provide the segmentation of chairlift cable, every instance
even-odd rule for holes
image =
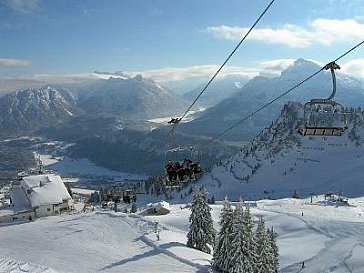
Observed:
[[[353,47],[349,50],[344,53],[340,56],[333,61],[336,62],[344,57],[359,47],[364,44],[364,40],[362,41]]]
[[[292,91],[307,81],[314,77],[321,72],[324,68],[321,68],[321,69],[317,71],[313,74],[304,80],[297,84],[293,87],[283,93],[271,101],[267,103],[261,107],[256,110],[252,112],[241,120],[225,130],[224,131],[213,138],[212,141],[218,138],[223,135],[229,131],[242,123],[252,117],[256,114],[264,109]]]
[[[163,143],[166,138],[171,137],[173,142],[174,142],[173,145],[175,145],[175,132],[176,128],[178,125],[192,108],[201,96],[217,76],[230,59],[235,53],[240,46],[245,40],[254,28],[269,9],[271,6],[275,1],[276,0],[272,0],[269,4],[260,15],[254,23],[240,41],[227,58],[215,73],[192,103],[187,109],[181,117],[174,120],[172,129],[169,132],[166,136],[167,137],[162,140]]]
[[[314,73],[313,74],[294,86],[264,105],[256,110],[252,112],[241,120],[236,123],[225,130],[219,134],[212,138],[213,139],[209,142],[212,142],[218,138],[225,134],[234,128],[247,120],[252,117],[256,114],[272,104],[276,101],[294,90],[318,74],[323,70],[324,70],[327,65],[325,65],[319,70]],[[359,43],[350,49],[348,50],[337,58],[336,58],[334,62],[335,62],[341,59],[356,49],[360,46],[364,44],[364,40]]]
[[[201,96],[217,76],[226,64],[235,53],[240,46],[248,36],[261,19],[269,9],[274,2],[276,0],[272,0],[269,4],[260,15],[254,23],[240,41],[227,58],[215,73],[192,103],[178,120],[174,125],[170,131],[169,135],[174,132],[178,124],[187,114],[192,108]]]

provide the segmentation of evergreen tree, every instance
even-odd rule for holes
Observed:
[[[237,205],[234,212],[234,216],[232,228],[232,232],[231,236],[232,236],[231,246],[228,255],[232,257],[233,263],[232,267],[229,268],[229,273],[253,272],[255,267],[251,259],[251,255],[249,253],[253,250],[249,249],[249,243],[253,240],[248,236],[252,236],[248,232],[245,221],[244,216],[243,204],[241,200]]]
[[[278,273],[279,271],[279,255],[278,248],[276,244],[276,234],[273,229],[273,227],[269,230],[268,228],[268,236],[270,243],[273,259],[273,263],[274,273]]]
[[[234,262],[228,270],[228,272],[233,273],[244,272],[244,262],[243,243],[244,239],[243,226],[243,206],[241,201],[236,206],[233,214],[232,231],[231,236],[232,238],[230,248],[228,254],[229,258],[230,256]]]
[[[218,234],[214,249],[212,264],[212,267],[222,272],[227,272],[234,262],[228,254],[231,243],[232,238],[231,237],[232,230],[233,212],[231,205],[226,196],[224,201],[222,211],[220,217],[220,230]]]
[[[297,199],[299,199],[300,198],[298,193],[295,189],[294,192],[293,192],[291,197]]]
[[[246,272],[252,272],[256,271],[257,264],[258,260],[257,253],[257,245],[253,230],[254,225],[252,219],[249,205],[248,205],[244,213],[243,218],[244,231],[246,235],[245,234],[246,239],[245,244],[245,249],[247,249],[246,256],[247,261],[246,266]]]
[[[207,202],[207,192],[204,187],[200,187],[194,191],[191,204],[191,214],[189,218],[190,226],[190,230],[187,235],[187,246],[194,248],[207,253],[211,253],[210,246],[213,246],[215,239],[215,231],[213,227],[213,223],[211,215],[211,209]]]
[[[264,219],[261,217],[259,221],[255,236],[256,238],[257,246],[257,250],[256,252],[257,256],[256,273],[274,273],[275,271],[274,267],[273,256],[271,246],[270,239],[269,239],[266,231]]]

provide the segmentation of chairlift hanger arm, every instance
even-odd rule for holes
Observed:
[[[336,82],[335,69],[340,69],[340,66],[333,61],[324,66],[325,70],[331,69],[330,70],[332,78],[333,88],[332,94],[325,100],[332,100],[334,97],[336,93]]]
[[[169,124],[176,124],[180,122],[180,120],[177,116],[177,118],[171,118],[170,122],[169,120],[168,123]]]

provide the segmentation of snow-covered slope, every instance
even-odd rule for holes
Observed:
[[[38,219],[33,222],[14,225],[0,226],[0,272],[132,272],[168,273],[173,272],[210,272],[211,255],[186,247],[186,236],[188,231],[190,210],[176,205],[172,205],[170,214],[162,216],[146,216],[142,214],[130,214],[101,211],[71,215],[63,215]],[[321,205],[318,201],[324,197],[315,197],[313,205],[307,200],[286,199],[273,201],[265,200],[257,202],[257,207],[251,209],[254,219],[261,215],[265,217],[268,227],[273,226],[278,235],[277,240],[280,256],[281,273],[353,272],[358,273],[364,272],[364,229],[363,198],[350,200],[352,206],[340,207]],[[220,228],[218,224],[221,205],[213,205],[212,215],[216,229]],[[157,221],[161,239],[158,241],[155,232]],[[301,270],[301,265],[304,260],[306,267]]]
[[[300,118],[303,112],[301,103],[290,103],[284,107],[280,117],[267,128],[262,131],[255,139],[232,158],[219,164],[209,173],[203,177],[201,183],[205,184],[213,195],[218,198],[222,198],[226,195],[235,199],[242,197],[252,199],[257,199],[266,197],[277,198],[289,196],[295,190],[306,196],[312,193],[324,193],[330,191],[343,191],[346,196],[359,196],[364,195],[364,148],[363,144],[364,134],[364,112],[360,109],[352,110],[352,114],[348,115],[349,127],[341,137],[304,137],[297,133],[302,122]]]
[[[0,272],[9,272],[13,273],[28,272],[41,273],[39,272],[46,273],[55,273],[58,271],[53,270],[53,269],[42,266],[38,264],[34,264],[26,262],[14,261],[10,259],[2,258],[0,258]]]
[[[59,272],[163,272],[207,272],[204,266],[209,264],[211,256],[189,248],[185,247],[185,232],[177,227],[172,231],[167,228],[162,230],[162,235],[166,240],[157,241],[154,232],[154,219],[148,220],[141,217],[126,214],[109,212],[98,212],[89,214],[71,215],[64,215],[60,217],[52,217],[40,219],[33,222],[19,225],[0,227],[0,239],[1,243],[0,256],[7,260],[28,262],[32,264],[39,264],[43,267],[50,267]],[[8,271],[4,261],[2,266],[0,262],[0,272]],[[170,232],[174,235],[168,241],[167,237]],[[188,218],[184,216],[184,223]]]

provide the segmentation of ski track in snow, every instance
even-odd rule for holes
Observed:
[[[58,272],[50,268],[46,268],[42,266],[35,264],[26,263],[22,262],[19,262],[3,258],[0,257],[0,272],[18,273],[22,272],[43,273],[56,273]],[[6,268],[6,271],[2,271],[2,268]]]
[[[191,210],[173,204],[171,214],[159,216],[117,213],[110,211],[96,211],[87,213],[40,218],[33,222],[14,225],[5,225],[0,227],[0,272],[27,272],[31,273],[56,272],[148,272],[152,273],[175,272],[195,272],[204,273],[211,272],[210,263],[211,255],[186,247],[186,237],[189,227],[188,218]],[[273,201],[263,200],[258,202],[258,207],[250,209],[255,218],[259,215],[263,215],[267,222],[267,228],[273,225],[278,235],[277,241],[280,252],[281,273],[305,272],[314,273],[343,273],[364,272],[364,220],[361,216],[363,200],[356,202],[357,207],[343,207],[323,206],[307,204],[307,200],[282,199]],[[218,223],[221,206],[215,204],[212,211],[215,229],[219,228]],[[156,222],[160,233],[160,241],[157,240],[155,232]],[[304,260],[306,268],[300,268]]]
[[[351,261],[355,249],[361,249],[362,253],[364,249],[364,226],[362,222],[350,222],[338,220],[333,220],[323,219],[319,217],[314,217],[310,216],[309,218],[299,215],[296,213],[291,213],[267,209],[268,211],[272,211],[278,213],[285,214],[291,217],[298,219],[307,225],[308,228],[316,232],[325,236],[331,240],[325,243],[325,247],[316,254],[309,258],[280,269],[282,273],[300,272],[305,273],[330,272],[343,273],[362,272],[363,267],[363,263],[358,267],[362,269],[356,270],[356,263]],[[302,267],[302,262],[306,263],[303,269]]]
[[[6,258],[0,267],[0,272],[13,272],[12,267],[3,265],[12,260],[27,260],[33,263],[49,266],[58,271],[73,272],[145,272],[146,268],[151,272],[207,272],[209,268],[202,264],[191,261],[191,254],[186,256],[173,254],[173,248],[182,247],[184,252],[190,252],[182,242],[161,242],[160,246],[155,243],[155,236],[148,237],[147,233],[138,231],[138,217],[131,217],[125,214],[109,212],[95,212],[90,214],[72,215],[65,215],[58,217],[51,217],[39,219],[33,222],[20,225],[2,227],[0,231],[0,241],[9,247],[0,249],[0,256]],[[198,257],[202,257],[198,251],[193,250]],[[38,272],[35,267],[28,272]],[[14,244],[14,234],[18,235]]]

